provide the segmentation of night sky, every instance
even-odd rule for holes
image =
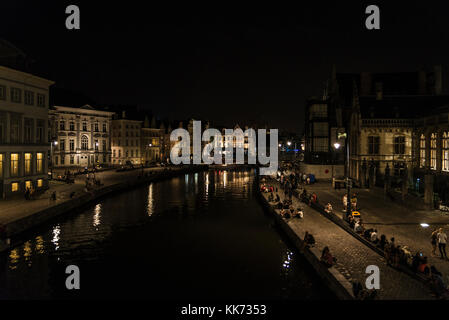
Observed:
[[[0,36],[14,44],[35,60],[34,68],[43,76],[55,81],[57,87],[79,92],[90,97],[100,105],[111,104],[136,104],[151,110],[161,118],[182,119],[193,117],[231,123],[255,122],[268,124],[272,127],[298,132],[302,131],[305,100],[309,96],[322,94],[323,85],[330,73],[332,64],[336,64],[338,72],[383,71],[413,71],[436,64],[448,65],[449,56],[449,6],[448,2],[398,1],[390,5],[360,1],[331,3],[315,1],[307,6],[300,1],[294,6],[282,5],[277,2],[257,3],[243,7],[241,3],[211,1],[204,4],[189,3],[183,6],[167,1],[157,5],[152,1],[109,1],[95,7],[87,2],[27,2],[14,0],[0,3]],[[365,7],[370,4],[379,4],[381,16],[381,30],[365,30]],[[69,4],[79,5],[81,13],[81,30],[66,30],[65,25],[65,7]]]

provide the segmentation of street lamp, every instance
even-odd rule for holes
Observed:
[[[288,146],[291,146],[291,142],[289,140],[287,143]]]

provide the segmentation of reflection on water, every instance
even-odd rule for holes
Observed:
[[[37,231],[18,246],[9,251],[4,259],[0,259],[0,298],[74,298],[78,297],[101,298],[121,298],[144,297],[160,299],[189,298],[287,298],[311,299],[331,297],[327,289],[323,287],[300,256],[295,255],[283,241],[255,199],[253,188],[254,173],[250,171],[213,171],[201,173],[189,174],[116,195],[101,201],[91,208],[58,220],[52,225]],[[82,275],[82,291],[65,290],[65,267],[72,263],[79,267]],[[137,288],[153,288],[143,295]]]
[[[101,221],[101,207],[102,207],[100,203],[99,203],[95,206],[94,213],[95,211],[93,218],[93,226],[96,227],[100,225]]]

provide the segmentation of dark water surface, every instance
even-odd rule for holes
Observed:
[[[152,184],[104,199],[88,209],[61,218],[28,234],[23,244],[14,248],[0,259],[0,293],[2,298],[26,299],[35,298],[95,298],[196,299],[282,299],[334,299],[332,295],[302,258],[287,244],[257,201],[253,183],[254,172],[209,171],[201,173],[191,174]],[[65,268],[72,263],[80,268],[81,290],[67,290],[65,286]]]

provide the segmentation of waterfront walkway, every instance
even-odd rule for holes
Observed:
[[[69,184],[55,180],[49,181],[49,189],[34,200],[26,200],[22,197],[14,199],[0,201],[0,224],[7,225],[15,221],[26,217],[48,208],[70,200],[70,193],[75,192],[74,199],[86,193],[84,190],[85,186],[86,174],[76,175],[75,184]],[[135,178],[142,173],[142,169],[136,169],[131,171],[117,172],[114,170],[99,172],[95,173],[95,177],[100,180],[103,185],[100,187],[94,187],[93,190],[98,189],[116,184]],[[144,173],[156,173],[161,172],[165,169],[158,166],[154,168],[148,168],[144,169]],[[50,196],[55,191],[58,199],[55,201],[50,200]],[[167,170],[178,170],[182,168],[172,167]]]
[[[337,260],[336,268],[350,281],[359,281],[363,286],[368,275],[364,273],[368,265],[375,265],[379,267],[380,271],[380,290],[378,290],[377,299],[388,300],[422,300],[435,299],[428,288],[421,282],[413,278],[402,272],[387,266],[385,259],[380,255],[362,243],[340,227],[328,219],[324,217],[318,212],[301,202],[295,197],[292,198],[294,208],[300,207],[304,210],[304,219],[293,218],[288,220],[288,225],[303,239],[306,230],[313,235],[316,242],[315,246],[321,251],[326,245]],[[283,201],[284,195],[279,185],[276,181],[270,180],[266,184],[277,186],[279,190],[278,194]],[[269,193],[262,193],[267,199]]]
[[[362,217],[363,222],[366,228],[374,228],[378,230],[378,235],[385,234],[388,240],[394,236],[396,245],[408,246],[412,252],[423,252],[423,255],[428,257],[429,263],[437,268],[442,273],[446,284],[449,284],[449,261],[440,259],[440,255],[437,247],[436,255],[431,254],[432,249],[430,239],[432,231],[436,228],[444,228],[446,233],[449,234],[449,214],[436,210],[421,210],[405,207],[399,203],[393,201],[384,195],[383,190],[379,188],[372,189],[352,189],[357,194],[358,204]],[[345,189],[337,190],[333,189],[330,182],[321,182],[304,186],[308,193],[316,192],[319,202],[323,205],[331,201],[334,213],[341,217],[343,208],[342,198],[346,191]],[[430,226],[424,229],[420,223],[426,223]]]

